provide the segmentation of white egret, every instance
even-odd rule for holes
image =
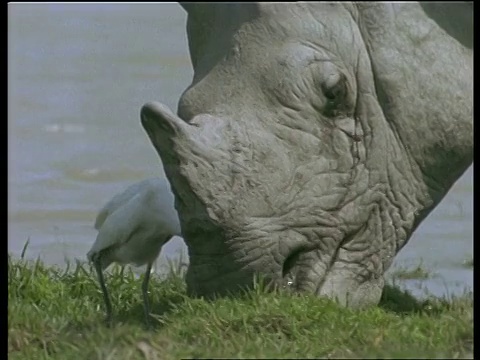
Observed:
[[[112,320],[112,307],[103,276],[103,271],[113,262],[121,264],[133,264],[137,266],[147,265],[142,287],[143,302],[146,322],[148,327],[150,310],[148,295],[148,286],[152,265],[160,253],[162,246],[174,236],[182,236],[178,216],[174,206],[174,197],[167,179],[152,178],[133,184],[123,192],[115,196],[100,210],[95,222],[95,229],[99,230],[96,240],[86,257],[94,264],[102,290],[104,298],[108,324]]]

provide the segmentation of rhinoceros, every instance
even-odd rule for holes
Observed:
[[[252,285],[257,274],[282,287],[287,283],[294,292],[307,292],[336,299],[340,304],[358,308],[378,304],[385,283],[384,274],[419,224],[440,201],[473,161],[473,79],[472,10],[470,4],[433,6],[416,3],[299,3],[182,3],[188,14],[187,27],[189,50],[194,71],[193,82],[180,97],[177,114],[158,102],[148,102],[141,108],[141,122],[160,157],[174,193],[183,235],[188,247],[190,265],[186,279],[189,294],[208,297],[230,293]],[[462,18],[460,31],[454,21]]]

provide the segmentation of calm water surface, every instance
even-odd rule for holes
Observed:
[[[9,58],[8,62],[9,90],[8,139],[9,153],[8,244],[10,253],[19,254],[26,240],[30,238],[28,257],[41,256],[46,262],[62,265],[65,258],[83,258],[97,235],[92,226],[98,209],[115,194],[130,184],[151,176],[164,176],[158,157],[140,124],[139,113],[141,107],[146,101],[159,100],[175,110],[179,96],[190,83],[192,75],[185,30],[186,15],[178,4],[8,4]],[[409,243],[397,257],[393,268],[417,265],[420,261],[435,274],[434,278],[420,283],[412,281],[405,284],[416,292],[421,285],[437,294],[458,292],[473,286],[473,272],[461,264],[473,256],[473,172],[471,167],[456,184],[444,200],[418,229]],[[186,247],[179,237],[165,247],[162,258],[175,256]]]

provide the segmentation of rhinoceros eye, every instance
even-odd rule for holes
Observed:
[[[325,97],[327,101],[324,105],[323,110],[324,115],[331,118],[339,116],[344,115],[350,111],[351,104],[350,103],[348,93],[347,80],[346,76],[340,73],[336,73],[329,76],[322,84],[322,90]]]
[[[322,85],[323,91],[326,98],[330,101],[336,101],[334,102],[341,101],[346,95],[347,90],[346,83],[346,79],[344,75],[336,73],[331,75],[326,79]]]

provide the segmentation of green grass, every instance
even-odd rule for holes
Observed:
[[[34,262],[8,257],[8,357],[14,359],[164,359],[228,357],[243,358],[285,358],[312,357],[363,358],[367,357],[392,358],[471,357],[473,353],[473,294],[447,300],[434,298],[421,302],[394,287],[387,287],[379,306],[362,311],[343,308],[328,300],[308,295],[293,295],[283,291],[267,292],[260,282],[252,291],[236,298],[223,298],[212,301],[188,298],[185,294],[185,283],[182,274],[173,269],[164,280],[153,276],[150,285],[152,312],[156,315],[155,328],[149,331],[145,330],[140,289],[141,282],[131,270],[116,267],[106,278],[114,309],[114,326],[108,329],[104,324],[103,298],[92,267],[78,263],[65,270],[47,266],[38,260]]]
[[[424,267],[421,261],[419,264],[411,268],[407,267],[399,267],[392,272],[391,277],[400,280],[425,280],[433,277],[435,275]]]
[[[473,261],[474,261],[472,256],[472,258],[470,259],[468,259],[463,262],[463,265],[467,268],[471,268],[472,270],[474,266]]]

